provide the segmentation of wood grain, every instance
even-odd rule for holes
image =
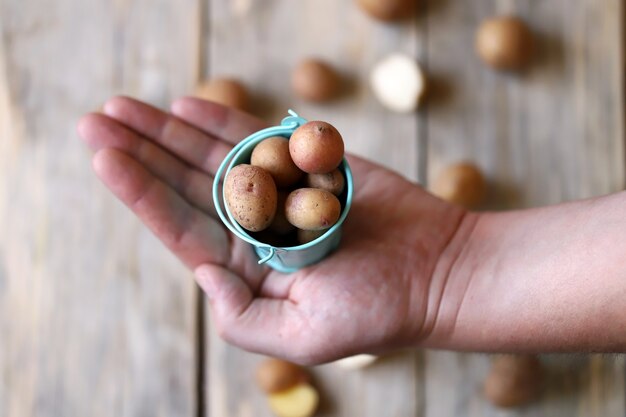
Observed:
[[[477,0],[472,2],[429,2],[433,9],[428,19],[428,67],[447,92],[440,105],[428,109],[428,179],[434,178],[445,165],[464,159],[476,161],[491,180],[491,193],[487,208],[508,209],[543,205],[618,191],[624,187],[624,147],[623,62],[621,40],[623,6],[620,0],[601,1],[567,0],[546,2]],[[541,401],[531,406],[506,415],[559,416],[622,416],[626,414],[624,399],[624,364],[622,359],[591,356],[575,359],[551,356],[543,358],[548,374],[548,382]],[[489,368],[488,356],[429,352],[425,357],[426,416],[479,416],[502,415],[481,398],[481,383]],[[518,76],[495,73],[483,65],[473,52],[474,33],[482,19],[498,14],[514,13],[524,18],[537,35],[538,49],[535,62],[530,70]]]
[[[149,1],[84,2],[79,0],[58,0],[50,8],[35,1],[7,0],[2,2],[0,56],[0,231],[0,415],[9,417],[32,416],[193,416],[196,405],[195,372],[195,284],[179,264],[96,179],[90,168],[89,153],[75,135],[75,125],[81,114],[99,107],[112,92],[125,92],[163,104],[193,84],[196,34],[193,29],[198,6],[192,1],[160,4],[158,8]]]
[[[542,205],[616,191],[624,187],[624,6],[620,0],[475,0],[471,1],[425,0],[425,13],[415,20],[397,26],[375,23],[357,9],[354,1],[310,0],[182,0],[174,2],[142,0],[91,1],[57,0],[52,8],[34,0],[0,0],[0,417],[39,416],[270,416],[266,402],[250,377],[259,358],[222,343],[211,327],[209,314],[198,316],[198,292],[188,273],[96,180],[89,167],[89,154],[73,133],[80,114],[98,108],[111,93],[127,93],[164,107],[174,97],[191,91],[199,76],[233,75],[245,80],[255,96],[254,112],[276,124],[290,107],[306,118],[327,120],[339,127],[351,152],[373,159],[416,181],[433,177],[447,164],[462,159],[476,160],[492,180],[488,209],[506,209]],[[343,371],[330,364],[313,369],[323,400],[319,416],[592,416],[623,417],[626,413],[626,366],[624,357],[590,356],[543,356],[547,371],[546,388],[537,404],[507,413],[494,408],[481,397],[481,383],[489,368],[489,355],[409,351],[390,356],[363,371]],[[473,33],[483,17],[514,12],[525,18],[539,37],[539,49],[533,69],[519,76],[497,74],[483,67],[473,52]],[[417,115],[390,115],[374,100],[367,84],[368,69],[380,58],[396,50],[410,53],[423,63],[431,79],[427,110]],[[290,71],[300,58],[313,55],[326,59],[341,71],[346,81],[345,95],[329,105],[310,105],[294,97],[289,86]],[[199,357],[196,351],[203,324],[209,339]],[[207,380],[199,382],[198,367],[202,366]]]
[[[388,53],[401,51],[420,58],[423,48],[418,35],[419,30],[416,21],[397,26],[382,25],[369,19],[351,1],[313,0],[301,1],[280,0],[268,2],[230,2],[212,1],[208,14],[207,75],[226,75],[239,77],[251,88],[256,99],[255,111],[275,125],[286,115],[287,109],[292,108],[305,118],[325,120],[335,125],[343,135],[348,151],[373,159],[414,180],[418,178],[419,168],[418,163],[423,145],[419,135],[420,126],[416,115],[399,115],[387,113],[374,99],[368,87],[368,73],[373,64]],[[323,400],[319,416],[415,416],[420,406],[418,366],[419,356],[411,352],[382,361],[367,370],[348,372],[331,365],[318,367],[314,371]],[[210,329],[207,405],[211,417],[270,416],[265,400],[250,378],[259,358],[224,344]],[[299,60],[310,55],[324,59],[341,72],[346,82],[344,95],[328,105],[314,105],[306,103],[294,96],[290,87],[290,72]],[[249,9],[236,7],[250,5]]]

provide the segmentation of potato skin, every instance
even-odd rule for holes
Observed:
[[[322,230],[327,229],[336,223],[340,216],[341,212],[341,205],[337,197],[328,191],[312,188],[301,188],[290,193],[286,201],[286,216],[288,221],[299,229],[308,230]]]
[[[322,60],[309,58],[301,61],[292,73],[292,88],[296,95],[305,100],[313,102],[324,102],[332,99],[337,95],[341,82],[340,78],[334,69],[328,64]]]
[[[364,11],[374,18],[384,21],[391,21],[405,19],[413,15],[416,9],[416,0],[358,0],[358,3]]]
[[[308,383],[309,376],[305,369],[295,364],[275,358],[269,358],[260,363],[256,370],[256,382],[263,391],[270,394],[286,390],[300,384]]]
[[[316,239],[325,233],[327,229],[317,230],[308,230],[298,229],[297,232],[297,239],[299,244],[305,244],[310,242]]]
[[[485,179],[479,168],[471,163],[463,162],[449,166],[440,173],[431,186],[431,192],[435,195],[449,202],[463,206],[467,208],[474,208],[480,205],[483,201],[485,197],[487,187]]]
[[[308,384],[299,384],[289,389],[279,392],[271,394],[267,397],[269,406],[273,413],[278,417],[313,417],[319,404],[319,394],[315,388]]]
[[[532,33],[525,23],[516,17],[505,16],[488,19],[484,21],[479,28],[476,37],[476,49],[478,54],[482,59],[486,63],[495,69],[513,71],[522,69],[528,65],[532,57],[534,48],[534,42]]]
[[[484,393],[487,399],[495,405],[501,407],[516,407],[527,403],[533,400],[538,394],[541,387],[542,379],[542,369],[541,364],[537,357],[529,355],[504,355],[494,359],[491,370],[484,383]]]
[[[249,98],[248,93],[244,85],[236,79],[230,78],[214,78],[200,84],[196,89],[195,96],[207,100],[216,102],[223,105],[245,111],[249,109]]]
[[[302,177],[303,173],[295,164],[291,158],[289,148],[289,142],[287,138],[277,136],[265,139],[256,145],[251,155],[251,165],[258,166],[269,172],[273,177],[277,187],[287,187],[293,185]]]
[[[317,188],[322,189],[328,191],[337,196],[339,196],[343,191],[345,184],[345,180],[340,170],[336,169],[335,170],[325,174],[307,174],[306,181],[307,186],[311,188]]]
[[[224,182],[224,193],[227,207],[237,222],[245,229],[251,231],[260,231],[266,229],[272,222],[275,216],[277,205],[277,188],[270,174],[262,168],[246,164],[240,164],[231,169]]]
[[[269,230],[279,235],[285,235],[295,230],[295,227],[287,220],[285,212],[286,201],[288,194],[288,192],[281,190],[278,191],[277,206],[276,213],[273,221],[267,230]]]
[[[289,141],[289,148],[291,157],[295,164],[303,171],[307,173],[318,174],[322,174],[330,172],[337,168],[343,159],[344,153],[344,143],[342,137],[335,127],[326,122],[318,121],[311,121],[301,126],[294,131]]]

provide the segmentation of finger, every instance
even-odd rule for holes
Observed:
[[[251,290],[240,277],[228,270],[216,265],[202,265],[195,270],[196,281],[206,293],[210,302],[213,321],[219,335],[228,342],[246,350],[273,356],[287,358],[300,363],[309,363],[317,360],[306,347],[309,336],[305,321],[294,303],[288,300],[264,298],[254,298]]]
[[[116,121],[102,114],[93,113],[85,116],[79,121],[78,128],[79,134],[93,151],[97,151],[104,148],[113,148],[118,149],[131,156],[142,164],[153,174],[171,187],[193,205],[216,216],[216,212],[212,202],[212,194],[213,178],[205,173],[191,167],[163,149]]]
[[[119,150],[111,149],[102,149],[96,153],[93,159],[93,168],[106,186],[141,219],[146,226],[185,264],[192,269],[203,263],[211,263],[226,264],[229,259],[229,239],[223,228],[217,225],[216,221],[190,205],[171,188],[153,175],[137,161]]]
[[[256,292],[261,297],[283,299],[288,299],[290,294],[291,288],[300,275],[296,273],[284,274],[272,271],[264,277],[264,278],[260,283]]]
[[[215,103],[191,97],[186,97],[174,101],[171,106],[171,110],[174,115],[212,136],[225,141],[233,145],[238,143],[252,133],[268,127],[267,123],[244,112]]]
[[[121,96],[109,99],[104,106],[104,113],[109,116],[119,121],[147,138],[156,142],[190,164],[213,175],[232,147],[224,142],[204,133],[181,120],[152,106],[130,98]]]
[[[382,167],[366,160],[366,159],[350,154],[346,154],[345,156],[351,169],[354,173],[359,172],[365,172],[371,170],[374,168]]]

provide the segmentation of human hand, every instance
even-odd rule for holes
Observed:
[[[251,247],[233,236],[217,219],[211,196],[213,175],[232,146],[253,132],[266,127],[265,123],[244,113],[198,99],[186,98],[173,102],[170,114],[130,98],[118,97],[107,101],[102,114],[88,114],[79,123],[79,134],[94,151],[93,168],[105,185],[138,216],[171,251],[194,272],[197,281],[209,298],[213,320],[221,336],[229,342],[248,350],[284,358],[304,364],[320,363],[361,352],[375,353],[416,344],[426,338],[436,324],[439,311],[457,308],[453,297],[447,297],[453,305],[446,306],[443,295],[447,277],[469,231],[467,212],[431,196],[420,187],[378,165],[353,156],[347,157],[354,174],[355,188],[352,208],[343,226],[342,241],[338,250],[322,262],[291,274],[282,274],[258,264]]]

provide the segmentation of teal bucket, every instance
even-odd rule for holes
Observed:
[[[351,207],[353,192],[353,179],[351,170],[345,157],[339,167],[344,176],[346,185],[345,198],[342,202],[342,212],[338,221],[321,236],[314,240],[303,245],[284,247],[277,247],[257,240],[253,237],[235,221],[227,206],[224,202],[224,194],[221,186],[222,178],[226,176],[234,166],[245,163],[249,163],[252,151],[258,143],[270,137],[279,136],[290,138],[292,133],[299,127],[308,122],[289,109],[290,116],[283,119],[281,125],[268,128],[254,133],[243,140],[232,149],[223,161],[216,173],[212,191],[214,204],[218,215],[223,223],[234,235],[253,246],[255,252],[259,258],[258,264],[265,264],[278,271],[285,273],[294,272],[302,268],[320,261],[333,251],[339,245],[341,237],[341,227]]]

